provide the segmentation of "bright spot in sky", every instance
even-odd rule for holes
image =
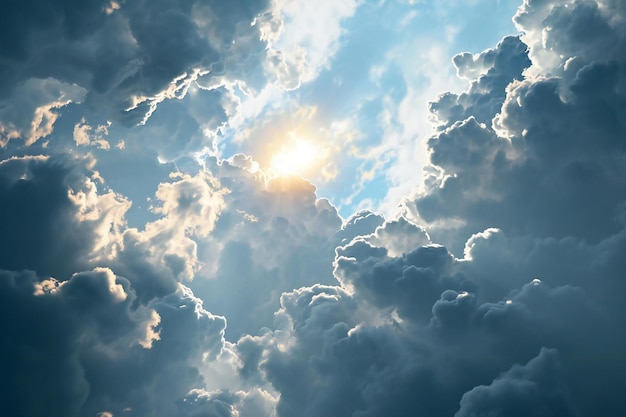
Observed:
[[[321,158],[319,150],[311,141],[300,138],[296,138],[286,143],[280,150],[271,157],[269,170],[271,175],[276,176],[296,175],[305,176],[312,171],[314,167]]]

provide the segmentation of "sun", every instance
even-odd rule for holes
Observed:
[[[310,172],[320,157],[319,151],[313,142],[300,138],[296,138],[287,143],[276,153],[272,157],[270,161],[269,168],[270,173],[275,176],[281,176],[298,175],[303,176]]]

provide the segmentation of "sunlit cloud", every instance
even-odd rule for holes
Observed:
[[[626,231],[626,57],[626,3],[617,0],[327,1],[278,0],[238,1],[165,0],[68,2],[38,0],[11,4],[0,17],[0,367],[5,383],[0,391],[0,416],[141,417],[253,417],[434,416],[457,417],[529,415],[623,417],[623,396],[617,387],[626,385],[624,318]]]

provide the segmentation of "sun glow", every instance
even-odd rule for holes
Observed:
[[[270,163],[269,170],[271,174],[276,176],[299,175],[303,176],[310,172],[321,158],[319,150],[313,143],[304,139],[298,138],[290,141],[286,144],[276,153],[272,157]]]

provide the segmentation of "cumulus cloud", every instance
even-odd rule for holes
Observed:
[[[594,46],[601,39],[619,46],[625,37],[618,22],[626,10],[615,2],[569,2],[562,4],[525,2],[515,19],[524,35],[506,38],[494,49],[475,56],[463,54],[453,60],[460,75],[471,80],[469,89],[461,94],[445,94],[430,106],[440,126],[428,143],[431,166],[423,189],[405,202],[407,220],[385,223],[372,235],[372,229],[337,248],[334,273],[341,287],[312,286],[284,294],[273,332],[246,341],[246,375],[253,364],[281,394],[277,409],[278,415],[508,415],[533,411],[545,415],[585,415],[596,412],[599,402],[609,415],[619,415],[620,401],[612,392],[622,366],[609,358],[624,348],[624,338],[608,330],[622,321],[624,310],[614,291],[621,292],[623,265],[616,255],[623,250],[623,147],[620,140],[624,130],[617,114],[623,113],[623,56]],[[351,221],[353,228],[368,215],[362,214]],[[251,350],[247,344],[254,343],[260,351]],[[586,381],[595,381],[591,392]]]
[[[92,160],[36,156],[10,159],[0,162],[4,206],[2,216],[3,256],[1,262],[2,314],[13,319],[2,321],[2,331],[6,336],[1,346],[3,357],[12,358],[6,365],[4,374],[11,389],[2,392],[5,413],[13,415],[33,415],[42,414],[77,416],[105,413],[144,416],[157,415],[165,410],[172,415],[176,410],[176,402],[192,390],[204,386],[198,367],[205,361],[215,359],[223,348],[225,320],[204,310],[201,301],[187,288],[179,284],[196,267],[195,244],[188,236],[204,236],[212,229],[220,209],[220,190],[207,175],[178,178],[161,186],[155,195],[163,203],[154,210],[162,217],[141,230],[127,228],[124,216],[131,203],[112,191],[102,192]],[[140,242],[132,246],[133,238]]]
[[[140,416],[160,415],[165,410],[174,416],[176,402],[193,389],[204,386],[197,370],[202,361],[213,358],[220,352],[223,342],[224,320],[205,311],[200,301],[184,287],[150,306],[137,306],[135,293],[129,281],[106,268],[97,268],[92,271],[74,274],[69,280],[63,282],[52,279],[41,280],[31,272],[16,273],[5,271],[0,272],[4,315],[10,310],[13,320],[3,320],[2,329],[5,338],[0,346],[3,356],[13,358],[3,366],[7,387],[2,393],[4,413],[15,415],[35,415],[43,413],[72,416],[93,415],[106,409],[115,416],[121,413]]]
[[[6,365],[4,377],[7,381],[6,389],[2,392],[4,413],[15,415],[34,415],[42,413],[78,415],[81,407],[90,395],[90,378],[86,373],[83,363],[86,355],[107,356],[107,351],[113,352],[149,348],[159,336],[153,330],[159,323],[159,315],[153,310],[145,307],[131,308],[135,296],[127,280],[115,276],[110,269],[98,268],[90,272],[77,273],[67,281],[61,282],[51,279],[40,281],[33,273],[1,271],[1,280],[4,315],[11,311],[11,320],[3,320],[2,330],[5,337],[1,348],[3,356],[13,358]]]
[[[417,412],[439,415],[469,415],[480,411],[506,416],[513,406],[531,409],[542,408],[546,415],[581,415],[592,410],[597,400],[588,399],[585,375],[602,380],[606,385],[595,393],[609,389],[616,376],[615,371],[591,362],[601,357],[603,348],[586,338],[593,334],[596,341],[606,330],[593,328],[608,319],[602,307],[592,301],[592,295],[578,288],[567,286],[552,288],[536,279],[496,302],[479,303],[475,296],[481,289],[472,287],[471,291],[447,289],[437,295],[441,288],[455,287],[443,281],[429,296],[426,291],[405,292],[406,298],[390,299],[384,307],[395,304],[399,311],[397,316],[379,315],[369,301],[372,297],[357,289],[353,295],[338,287],[312,286],[283,295],[274,333],[247,340],[263,350],[253,355],[245,354],[251,348],[242,346],[243,370],[255,365],[281,394],[277,409],[279,415],[394,415],[413,415]],[[405,300],[411,300],[415,305],[432,306],[431,312],[421,311],[429,320],[418,321],[401,309]],[[381,270],[378,266],[371,267],[369,257],[362,261],[364,273]],[[614,348],[623,343],[608,335],[605,339]],[[379,281],[392,281],[393,273],[380,273]],[[380,288],[379,294],[385,295],[385,288]]]
[[[466,237],[490,227],[497,227],[507,232],[564,238],[570,236],[595,241],[608,237],[621,227],[622,195],[619,170],[623,156],[618,138],[623,128],[622,123],[614,115],[622,111],[622,59],[609,51],[602,59],[584,48],[577,49],[576,60],[588,63],[577,67],[575,74],[558,75],[567,60],[568,45],[563,44],[542,46],[530,43],[530,56],[535,60],[520,79],[520,71],[530,62],[521,57],[502,61],[523,63],[504,70],[510,84],[500,82],[477,88],[490,74],[480,76],[462,96],[465,103],[481,103],[476,112],[465,112],[468,106],[446,94],[431,106],[442,123],[443,131],[429,141],[432,163],[443,170],[431,176],[432,186],[426,193],[411,202],[423,220],[435,225],[431,233],[455,223],[444,220],[457,219],[457,231],[441,231],[440,240],[452,245]],[[589,18],[599,19],[599,8],[584,4],[566,8],[560,7],[548,8],[553,18],[569,9],[574,16],[587,9]],[[533,26],[524,26],[525,16],[535,9],[529,3],[521,8],[516,20],[525,33],[522,40],[532,40],[538,29]],[[463,68],[482,60],[462,55],[454,61]],[[554,63],[540,53],[545,49],[564,57],[560,63]],[[620,28],[610,31],[608,14],[604,22],[607,26],[607,36],[619,36]],[[520,43],[509,38],[498,46],[498,50]],[[515,54],[525,54],[523,47],[515,46]],[[555,72],[545,75],[548,63]],[[542,75],[532,75],[537,68],[542,68]],[[450,236],[457,232],[454,238],[443,238],[444,233]],[[483,115],[484,103],[491,103]],[[550,33],[560,31],[556,25]],[[500,66],[495,59],[494,68]]]
[[[427,415],[466,417],[480,415],[621,416],[626,341],[619,329],[626,316],[624,272],[626,268],[624,121],[626,75],[624,57],[626,7],[622,1],[524,1],[514,19],[520,33],[477,55],[462,53],[452,60],[459,76],[469,81],[466,92],[441,94],[430,106],[435,128],[425,143],[428,159],[423,184],[402,202],[402,210],[394,219],[363,210],[344,220],[311,182],[295,176],[270,177],[251,156],[240,154],[222,160],[219,150],[194,156],[202,165],[176,171],[150,189],[151,218],[135,228],[126,222],[132,201],[115,190],[97,170],[101,162],[94,155],[33,156],[5,142],[5,152],[20,151],[0,162],[0,356],[5,388],[0,393],[1,415],[125,416],[404,416]],[[0,52],[0,99],[17,107],[0,106],[2,141],[22,136],[29,145],[50,133],[63,107],[80,101],[130,124],[161,120],[165,132],[182,112],[158,115],[174,103],[193,103],[201,93],[215,94],[211,104],[175,125],[185,144],[187,123],[217,132],[231,114],[226,101],[261,91],[273,75],[288,89],[328,63],[313,53],[306,62],[278,54],[281,36],[296,32],[314,52],[323,46],[333,52],[341,25],[357,4],[337,3],[330,33],[297,32],[295,12],[282,3],[160,2],[147,7],[142,2],[16,5],[0,18],[0,32],[22,35]],[[79,116],[66,122],[69,143],[90,146],[114,135],[102,119]],[[178,161],[175,147],[152,150]]]

